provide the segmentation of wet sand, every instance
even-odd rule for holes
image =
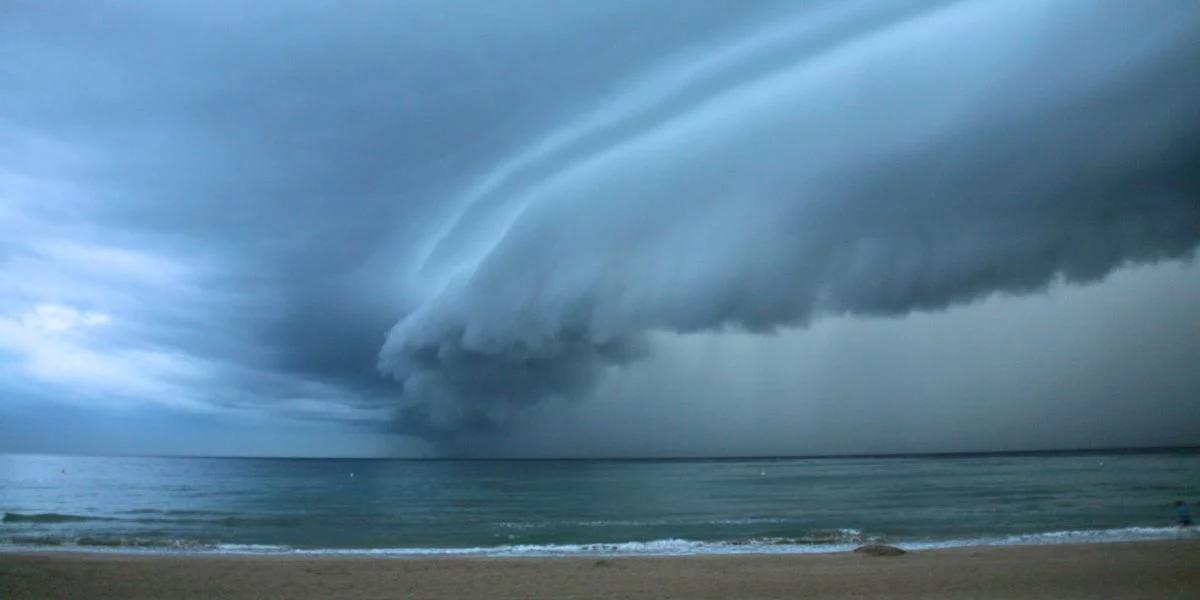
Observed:
[[[873,557],[854,554],[582,558],[399,558],[248,556],[191,556],[67,553],[0,554],[0,598],[489,598],[754,599],[799,598],[1200,598],[1200,540],[1076,545],[966,548],[908,553],[898,557]]]

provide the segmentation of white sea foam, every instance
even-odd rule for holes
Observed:
[[[576,556],[666,556],[744,554],[806,554],[850,551],[867,539],[857,529],[839,530],[845,541],[826,543],[804,543],[813,536],[792,539],[766,538],[739,541],[701,541],[676,539],[615,543],[522,545],[456,548],[410,547],[380,548],[331,548],[313,549],[261,544],[233,544],[199,545],[167,541],[161,546],[129,544],[89,545],[76,542],[37,543],[0,541],[0,552],[45,551],[80,551],[106,553],[342,556],[409,557],[450,556],[517,557]],[[912,551],[979,546],[1042,545],[1183,539],[1200,540],[1200,528],[1156,527],[1128,527],[1112,529],[1057,531],[1003,536],[933,540],[894,540],[891,544]]]
[[[895,545],[906,549],[917,550],[974,546],[1044,545],[1082,543],[1099,543],[1133,541],[1145,541],[1175,539],[1200,539],[1200,529],[1193,527],[1184,528],[1176,527],[1129,527],[1125,528],[1086,530],[1070,530],[976,538],[961,538],[957,539],[902,542]]]

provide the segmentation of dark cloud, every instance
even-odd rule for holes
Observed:
[[[692,43],[758,15],[735,13],[733,2],[696,9],[648,9],[640,14],[657,26],[628,28],[631,3],[573,7],[559,3],[525,2],[500,8],[489,3],[374,5],[355,12],[320,3],[287,7],[173,6],[82,7],[51,3],[22,6],[7,26],[5,54],[11,58],[3,106],[14,146],[28,136],[55,140],[81,156],[70,172],[60,167],[54,175],[74,177],[96,197],[86,216],[104,226],[135,231],[140,244],[149,235],[184,253],[200,248],[222,260],[221,286],[264,286],[271,302],[295,303],[293,323],[306,322],[313,306],[338,308],[348,301],[395,319],[395,282],[405,257],[463,180],[521,142],[519,137],[557,121],[579,104],[590,103],[650,55]],[[29,154],[30,160],[18,166],[26,172],[38,168]],[[387,322],[372,332],[376,346]],[[360,270],[368,261],[373,270],[368,278]]]
[[[473,253],[459,257],[457,277],[392,329],[380,366],[405,384],[405,399],[423,407],[442,428],[454,429],[457,415],[495,414],[497,421],[520,405],[555,396],[575,398],[607,363],[603,348],[636,340],[646,331],[689,332],[735,328],[760,331],[805,324],[823,314],[890,315],[943,308],[1000,293],[1028,293],[1057,280],[1093,282],[1121,265],[1187,256],[1200,240],[1199,119],[1191,107],[1200,95],[1200,78],[1190,66],[1200,57],[1200,43],[1172,6],[1128,13],[1118,8],[1084,15],[1074,8],[969,2],[888,23],[871,33],[798,54],[790,63],[700,98],[654,125],[640,128],[583,157],[545,159],[556,166],[544,177],[502,191],[514,208],[487,232],[474,228]],[[1034,41],[1019,47],[1011,40],[1024,36]]]
[[[1092,282],[1123,266],[1189,256],[1200,237],[1197,164],[1200,42],[1190,29],[1197,9],[1184,4],[1078,6],[977,0],[956,2],[567,3],[548,1],[370,4],[353,8],[319,2],[203,5],[15,3],[0,14],[0,327],[3,374],[13,395],[154,403],[236,413],[261,412],[431,439],[450,449],[472,449],[541,399],[588,397],[612,370],[646,360],[662,332],[775,331],[831,315],[899,315],[1042,289],[1054,281]]]

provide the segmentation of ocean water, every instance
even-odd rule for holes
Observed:
[[[159,552],[549,555],[562,554],[662,554],[837,551],[875,540],[916,548],[979,544],[1045,543],[1200,537],[1195,530],[1175,528],[1174,499],[1186,499],[1200,512],[1200,449],[1174,451],[876,458],[668,460],[464,461],[243,459],[239,458],[137,458],[0,455],[0,550],[46,549]]]

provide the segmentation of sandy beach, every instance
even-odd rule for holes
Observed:
[[[0,597],[7,598],[449,598],[613,598],[746,599],[891,597],[896,598],[1194,598],[1200,595],[1200,540],[1077,545],[963,548],[909,553],[898,557],[872,557],[854,554],[583,558],[317,558],[274,556],[190,556],[65,553],[0,554]]]

